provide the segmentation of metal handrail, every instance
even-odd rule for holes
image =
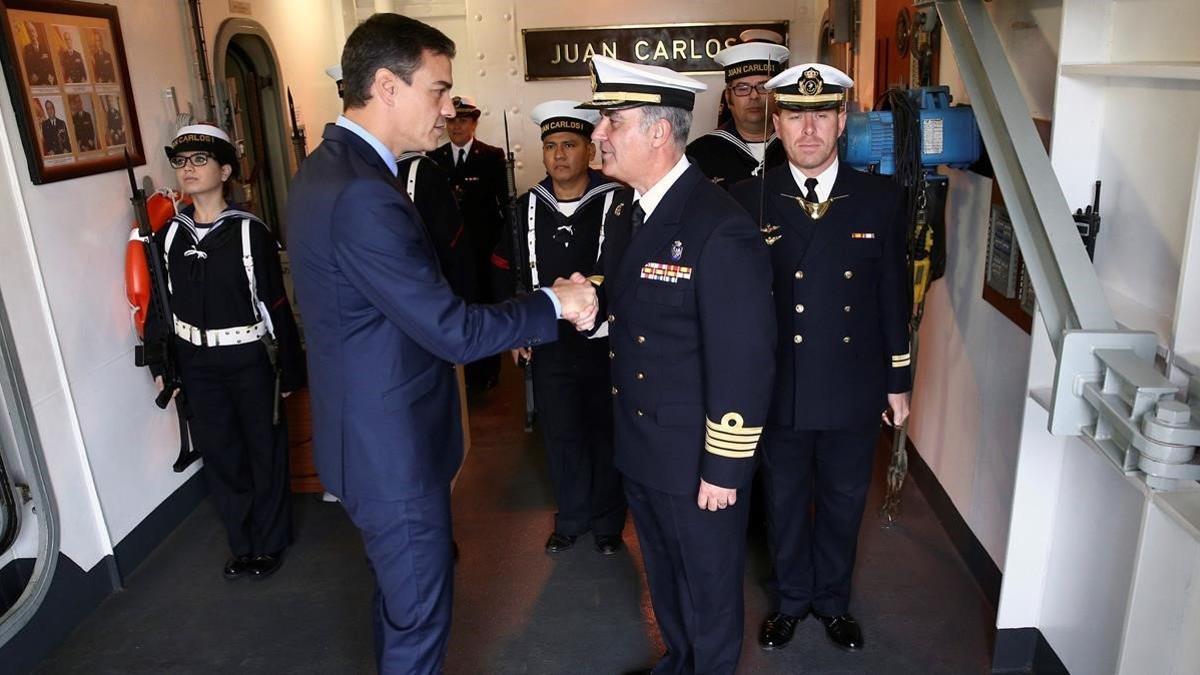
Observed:
[[[7,553],[12,547],[20,531],[21,523],[21,506],[17,503],[13,493],[9,476],[4,463],[2,454],[0,454],[0,512],[3,516],[3,520],[0,524],[0,555]]]
[[[1057,354],[1061,348],[1062,338],[1067,330],[1115,330],[1117,326],[1049,158],[1038,135],[1031,116],[983,0],[934,0],[964,80],[1025,262],[1028,267],[1041,315]]]
[[[1176,489],[1191,481],[1200,480],[1200,462],[1195,458],[1200,429],[1192,419],[1194,411],[1176,399],[1181,388],[1161,374],[1154,363],[1158,337],[1152,332],[1118,328],[1056,175],[1035,128],[1012,69],[982,0],[927,0],[936,7],[960,69],[1037,297],[1037,304],[1057,361],[1048,427],[1051,434],[1087,437],[1125,473],[1145,472],[1147,484],[1154,489]]]
[[[60,545],[60,532],[59,517],[23,376],[16,356],[15,345],[2,294],[0,292],[0,393],[8,408],[0,413],[7,413],[13,433],[16,453],[29,473],[26,477],[38,527],[38,547],[32,575],[16,602],[0,618],[0,646],[4,645],[20,631],[35,615],[48,592],[55,571]]]

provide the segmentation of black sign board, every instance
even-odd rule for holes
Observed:
[[[769,21],[753,23],[724,23],[529,29],[522,30],[525,46],[525,80],[556,79],[588,76],[587,59],[597,54],[632,62],[666,67],[679,72],[718,72],[723,69],[711,58],[720,50],[739,42],[738,35],[747,29],[768,29],[788,37],[789,21]]]

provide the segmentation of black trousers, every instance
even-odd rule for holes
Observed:
[[[668,651],[653,669],[655,675],[730,674],[735,672],[741,650],[744,618],[743,591],[749,495],[740,490],[736,504],[715,512],[699,509],[695,494],[671,495],[640,484],[625,477],[624,486],[637,531],[656,619]]]
[[[475,231],[471,235],[475,282],[473,291],[474,297],[467,299],[471,302],[484,304],[502,301],[493,286],[493,276],[491,256],[496,244],[497,235]],[[498,382],[501,370],[501,355],[497,354],[465,364],[464,375],[467,386],[482,387],[490,380]]]
[[[859,530],[871,477],[874,453],[879,433],[878,425],[855,429],[797,431],[780,427],[768,427],[762,441],[762,472],[767,495],[769,540],[774,564],[771,586],[778,596],[778,611],[802,617],[810,610],[826,616],[837,616],[847,613]]]
[[[555,518],[555,531],[567,535],[580,535],[590,530],[596,535],[620,535],[626,518],[626,504],[619,473],[614,466],[612,416],[607,412],[611,406],[608,343],[606,339],[586,340],[574,339],[570,345],[552,345],[536,350],[532,361],[535,402],[538,410],[538,422],[542,429],[558,511]]]
[[[291,542],[291,510],[289,491],[287,426],[282,417],[278,425],[272,424],[275,377],[264,348],[259,342],[247,345],[185,349],[190,354],[182,360],[183,383],[193,414],[190,426],[193,443],[204,459],[203,470],[213,501],[226,528],[230,550],[235,555],[273,554],[286,548]]]

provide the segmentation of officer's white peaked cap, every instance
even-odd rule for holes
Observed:
[[[580,104],[581,109],[619,109],[647,105],[657,105],[682,108],[690,111],[694,107],[695,93],[708,89],[703,82],[660,66],[638,64],[598,55],[589,60],[593,91],[593,100]]]

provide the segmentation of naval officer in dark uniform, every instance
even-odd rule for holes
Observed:
[[[44,99],[45,118],[41,126],[43,138],[43,154],[48,155],[54,155],[67,153],[71,151],[70,141],[66,124],[57,114],[55,107],[51,99]]]
[[[470,96],[454,96],[455,117],[447,122],[446,129],[450,141],[428,154],[449,173],[450,184],[456,196],[472,251],[475,275],[475,294],[467,299],[479,302],[492,302],[499,298],[491,287],[491,256],[503,234],[509,231],[506,223],[505,206],[508,200],[505,155],[503,150],[480,141],[475,135],[481,111]],[[466,373],[467,385],[479,391],[496,386],[500,371],[500,358],[497,354],[467,365]]]
[[[713,59],[724,68],[726,85],[722,95],[732,118],[720,127],[698,138],[687,146],[687,155],[706,176],[726,189],[741,181],[759,173],[764,161],[767,169],[782,164],[786,157],[772,127],[767,93],[763,85],[773,76],[782,71],[790,52],[782,45],[765,42],[753,42],[735,45],[719,51]]]
[[[734,673],[740,655],[743,626],[743,588],[748,499],[759,437],[765,422],[774,367],[775,322],[772,303],[769,255],[755,224],[726,192],[713,184],[683,155],[696,94],[706,85],[661,67],[638,65],[596,55],[591,61],[594,95],[588,106],[600,109],[603,116],[592,136],[601,151],[604,173],[633,187],[615,198],[603,252],[602,300],[609,326],[616,465],[624,476],[626,495],[636,526],[656,617],[668,651],[652,670],[656,673]]]
[[[838,162],[837,141],[845,126],[845,92],[854,83],[840,70],[821,64],[804,64],[788,70],[766,83],[779,109],[774,121],[790,161],[734,188],[734,194],[758,219],[773,262],[776,311],[779,333],[775,389],[762,449],[777,608],[762,624],[759,643],[767,650],[786,646],[797,623],[811,612],[822,621],[832,642],[850,652],[864,646],[860,627],[848,611],[857,539],[880,429],[880,415],[899,425],[908,415],[910,371],[904,210],[901,189],[889,179],[856,171]]]
[[[75,47],[71,32],[63,31],[60,35],[65,47],[60,50],[58,56],[63,72],[64,83],[76,83],[85,82],[88,78],[82,54]]]
[[[532,370],[534,390],[558,510],[553,530],[545,544],[546,552],[555,553],[570,549],[581,535],[591,530],[597,551],[610,556],[620,550],[626,510],[620,477],[613,463],[610,405],[609,343],[606,325],[590,336],[581,335],[568,322],[560,322],[558,342],[514,351],[514,358],[524,357]],[[546,178],[518,199],[516,224],[526,287],[532,291],[548,280],[574,274],[593,275],[606,234],[608,216],[621,185],[588,168],[596,153],[590,136],[600,116],[593,111],[575,109],[578,101],[554,100],[537,105],[530,116],[540,127]],[[497,275],[496,287],[503,297],[514,294],[514,237],[504,236],[492,259]]]
[[[22,47],[22,53],[25,65],[27,78],[30,86],[44,86],[57,84],[53,63],[49,52],[41,41],[41,35],[36,24],[26,21],[24,25],[26,35],[29,41]]]
[[[103,32],[99,29],[92,29],[92,37],[91,56],[95,74],[96,83],[112,83],[116,81],[115,66],[112,54],[104,48]]]

